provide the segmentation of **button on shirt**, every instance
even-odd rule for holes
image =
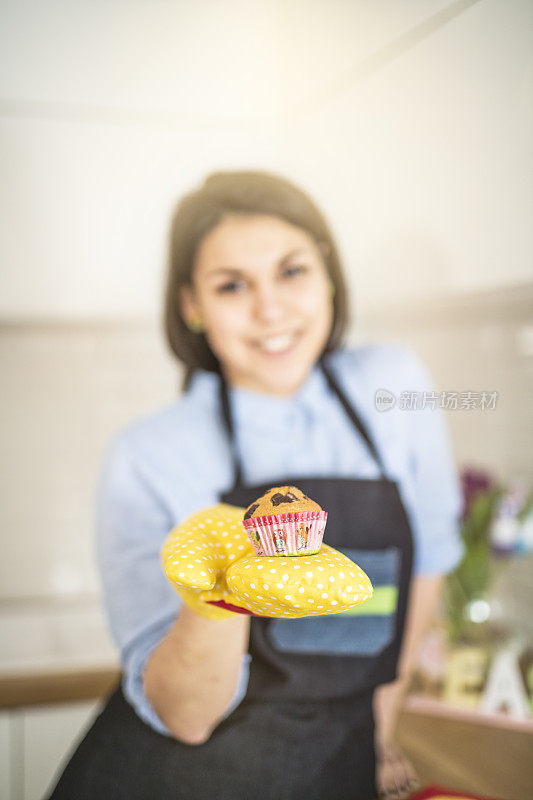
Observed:
[[[219,378],[213,373],[197,371],[187,392],[174,403],[135,421],[113,437],[104,454],[96,494],[96,541],[106,609],[124,670],[123,690],[139,716],[160,733],[171,735],[146,698],[143,685],[143,671],[149,656],[178,616],[182,601],[161,570],[160,549],[171,528],[198,510],[218,503],[220,494],[232,488],[233,470],[227,437],[221,421],[218,396]],[[412,527],[414,542],[414,575],[443,574],[453,570],[463,554],[458,524],[461,507],[460,489],[442,414],[432,399],[433,385],[427,372],[410,348],[391,344],[369,344],[352,349],[336,351],[328,359],[344,390],[366,424],[383,460],[389,479],[396,480]],[[275,483],[285,476],[379,478],[378,467],[336,397],[331,392],[319,367],[315,367],[299,390],[290,398],[280,398],[233,386],[230,392],[237,445],[243,468],[244,484]],[[237,706],[246,692],[250,657],[244,655],[238,684],[226,716]],[[396,397],[395,407],[384,412],[376,408],[375,392],[385,389]],[[410,408],[414,397],[418,408]]]

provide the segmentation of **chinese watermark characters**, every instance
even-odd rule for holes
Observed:
[[[434,410],[438,409],[468,411],[476,410],[487,411],[495,410],[499,395],[498,391],[420,391],[406,390],[401,392],[398,396],[386,389],[378,389],[375,394],[375,406],[378,411],[388,411],[395,407],[401,410],[422,410],[427,409]]]

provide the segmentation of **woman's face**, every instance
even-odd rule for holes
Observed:
[[[221,363],[226,379],[233,384],[253,390],[283,396],[290,395],[300,387],[322,351],[329,336],[333,317],[331,285],[320,250],[306,232],[276,217],[259,215],[251,217],[228,216],[205,236],[198,250],[193,276],[193,286],[182,291],[182,311],[187,321],[200,317],[210,346]]]

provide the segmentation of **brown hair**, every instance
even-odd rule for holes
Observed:
[[[169,252],[164,299],[164,334],[171,350],[185,366],[184,389],[188,386],[194,370],[201,369],[220,373],[220,364],[203,333],[195,333],[188,328],[181,313],[180,298],[182,287],[191,285],[196,253],[202,239],[228,215],[266,215],[278,217],[308,233],[321,250],[328,273],[335,290],[333,300],[333,325],[323,353],[331,352],[340,345],[347,323],[347,293],[339,257],[331,232],[322,214],[308,195],[285,178],[262,171],[229,171],[214,173],[208,176],[201,187],[185,195],[176,206],[171,220],[169,240]]]

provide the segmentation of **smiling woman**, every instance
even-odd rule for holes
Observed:
[[[203,332],[211,349],[223,367],[226,379],[236,386],[283,396],[289,395],[296,391],[325,347],[330,332],[333,314],[332,287],[321,252],[309,234],[278,218],[267,216],[242,217],[228,216],[206,235],[199,247],[191,283],[181,289],[183,317],[190,323],[199,319],[203,321]],[[228,263],[236,266],[222,266]]]
[[[186,368],[184,388],[188,387],[193,371],[198,368],[221,373],[226,343],[239,356],[235,377],[239,385],[266,390],[274,394],[287,395],[297,388],[318,356],[333,350],[340,344],[347,322],[347,300],[345,283],[335,243],[323,215],[305,192],[284,178],[263,172],[212,173],[200,189],[185,195],[176,208],[171,225],[169,259],[165,304],[165,330],[170,347]]]
[[[281,177],[257,172],[215,173],[180,201],[172,219],[165,305],[165,330],[171,349],[186,370],[185,391],[174,403],[137,421],[118,434],[105,454],[97,493],[96,536],[107,609],[124,665],[124,680],[79,747],[58,785],[53,799],[72,798],[249,798],[260,800],[376,800],[376,778],[382,796],[405,797],[401,784],[411,774],[401,759],[382,769],[394,726],[391,696],[380,691],[395,684],[404,637],[410,654],[421,627],[420,615],[407,614],[413,574],[431,580],[455,566],[461,554],[456,521],[461,500],[441,418],[436,411],[380,413],[374,402],[377,389],[430,391],[434,388],[413,354],[402,346],[376,343],[347,349],[340,345],[346,321],[346,293],[336,248],[325,220],[307,194]],[[258,555],[257,572],[250,581],[250,545],[241,529],[244,510],[273,487],[296,487],[329,513],[321,549],[303,558],[280,558],[284,531],[275,530],[272,563]],[[339,612],[343,591],[360,599],[364,586],[346,565],[355,553],[377,593],[365,613]],[[160,554],[170,530],[178,531],[170,567],[179,596],[163,574]],[[416,610],[428,612],[427,594]]]

